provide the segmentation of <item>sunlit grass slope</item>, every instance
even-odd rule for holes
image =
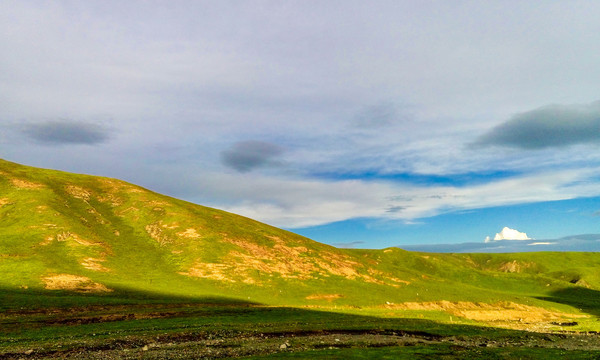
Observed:
[[[0,160],[0,287],[14,294],[75,294],[82,299],[113,299],[131,294],[186,298],[223,297],[266,304],[352,308],[372,308],[393,311],[452,311],[459,316],[467,316],[474,303],[503,304],[501,310],[527,312],[534,307],[563,312],[582,312],[596,315],[594,305],[600,285],[600,256],[594,253],[460,254],[432,254],[408,252],[395,248],[380,250],[338,249],[237,215],[171,198],[119,180],[34,168]],[[478,312],[486,312],[485,306],[478,304]],[[550,312],[545,319],[554,319]]]

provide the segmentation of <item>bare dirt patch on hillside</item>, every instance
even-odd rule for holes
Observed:
[[[53,239],[58,240],[56,241],[62,242],[71,241],[79,245],[87,247],[91,247],[93,246],[108,249],[106,244],[104,243],[91,241],[83,238],[77,234],[69,231],[65,231],[58,233],[53,238],[49,237],[44,241],[53,241]]]
[[[114,207],[119,206],[123,204],[123,200],[120,196],[116,195],[123,186],[121,183],[115,180],[107,179],[98,179],[99,183],[102,187],[104,191],[97,195],[97,199],[101,202],[108,202]]]
[[[65,187],[65,191],[72,196],[83,200],[88,201],[91,195],[91,193],[87,190],[81,187],[74,185],[66,185]]]
[[[520,262],[516,260],[511,261],[513,262],[507,262],[501,265],[499,269],[499,270],[503,272],[514,273],[520,273],[527,269],[534,267],[536,264],[532,262]]]
[[[37,190],[44,188],[46,187],[42,184],[37,183],[17,178],[11,178],[10,180],[13,185],[14,186],[20,189]]]
[[[201,236],[197,231],[197,230],[193,228],[189,228],[184,231],[180,232],[179,231],[176,235],[183,238],[190,239],[196,239],[201,238]]]
[[[101,264],[106,259],[88,257],[81,262],[81,265],[90,270],[102,272],[110,272],[110,269]]]
[[[203,278],[220,281],[237,282],[231,276],[231,272],[232,268],[230,265],[214,263],[207,263],[199,262],[194,265],[186,272],[179,272],[179,274],[187,276]]]
[[[67,274],[57,274],[48,276],[41,278],[47,290],[66,290],[86,293],[91,292],[111,292],[113,291],[104,285],[93,281],[89,278],[82,276]]]
[[[150,224],[145,226],[145,229],[147,233],[151,238],[155,240],[162,246],[173,242],[171,238],[164,232],[162,227],[158,224]]]

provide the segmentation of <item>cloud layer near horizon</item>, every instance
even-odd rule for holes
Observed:
[[[278,226],[294,228],[325,224],[355,218],[373,218],[410,221],[447,212],[535,202],[570,199],[576,197],[600,196],[600,188],[588,180],[600,175],[600,168],[592,169],[533,174],[525,177],[511,178],[474,186],[463,187],[438,185],[420,186],[414,184],[385,181],[344,180],[328,181],[288,179],[256,176],[240,179],[238,175],[216,174],[205,174],[196,180],[203,197],[219,203],[221,208]],[[211,189],[209,193],[200,189]],[[390,212],[390,207],[398,210]]]

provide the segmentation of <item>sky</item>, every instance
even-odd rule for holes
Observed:
[[[0,1],[0,158],[33,166],[119,178],[164,194],[236,213],[340,247],[381,248],[403,244],[483,242],[507,227],[537,240],[600,232],[600,38],[600,3],[592,1],[348,1],[17,1]]]

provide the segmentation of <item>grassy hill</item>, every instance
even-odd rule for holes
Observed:
[[[319,295],[312,292],[345,288],[348,283],[370,287],[375,284],[382,289],[394,289],[406,284],[406,280],[400,279],[388,272],[381,272],[372,256],[334,248],[240,216],[170,198],[118,180],[32,168],[0,160],[0,272],[12,276],[0,278],[0,285],[9,288],[60,290],[83,292],[108,293],[115,291],[146,291],[179,296],[218,295],[240,296],[257,301],[287,302]]]
[[[595,253],[459,254],[437,254],[410,252],[394,248],[378,250],[338,249],[237,215],[171,198],[119,180],[34,168],[0,160],[0,266],[1,308],[52,306],[80,304],[125,303],[142,299],[167,299],[225,298],[269,305],[280,305],[399,316],[417,316],[435,319],[459,319],[505,325],[549,328],[576,318],[580,329],[594,329],[598,307],[596,299],[600,288],[600,256]]]

